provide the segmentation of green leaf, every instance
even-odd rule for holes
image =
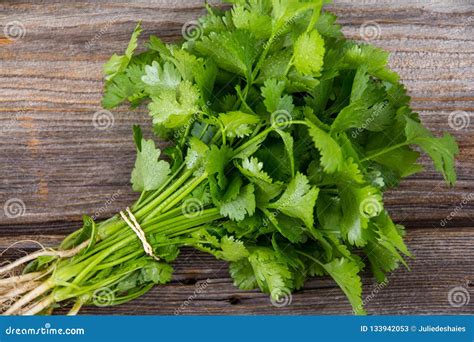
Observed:
[[[339,113],[331,126],[331,130],[338,132],[346,130],[350,128],[359,128],[359,134],[362,130],[377,131],[382,131],[391,125],[395,119],[396,110],[387,99],[388,94],[384,88],[370,78],[365,64],[357,69],[352,88],[350,104],[343,108]]]
[[[216,64],[221,68],[228,71],[242,76],[249,77],[254,62],[261,50],[261,46],[255,38],[246,31],[238,29],[234,31],[216,32],[212,32],[207,36],[203,37],[201,41],[196,42],[195,47],[198,52],[213,59]]]
[[[194,246],[200,250],[212,254],[217,258],[231,262],[235,262],[248,257],[249,253],[242,241],[236,239],[232,236],[225,235],[219,240],[216,236],[211,234],[211,230],[202,229],[192,235],[196,240]]]
[[[252,33],[257,39],[267,39],[270,37],[272,30],[272,20],[270,15],[268,15],[268,6],[264,6],[266,1],[250,1],[248,7],[242,4],[234,6],[232,10],[232,21],[237,28],[246,30]]]
[[[143,137],[141,127],[140,125],[133,125],[133,136],[135,144],[138,150],[141,151],[141,145]]]
[[[293,177],[295,173],[295,165],[293,149],[294,149],[294,142],[293,138],[291,134],[278,129],[276,131],[281,137],[284,143],[287,155],[288,161],[290,165],[291,175]]]
[[[400,252],[407,256],[411,256],[411,255],[403,240],[400,227],[397,227],[390,218],[387,212],[384,211],[376,218],[372,222],[373,235],[369,238],[369,242],[364,249],[371,264],[372,271],[379,282],[387,281],[385,274],[394,270],[398,267],[400,262],[408,268],[408,266],[404,259],[399,252]]]
[[[102,100],[102,106],[105,108],[113,108],[115,107],[127,99],[128,97],[133,95],[135,90],[133,85],[129,79],[125,74],[120,74],[112,80],[105,85],[104,94]]]
[[[152,87],[152,89],[156,89],[158,92],[161,91],[171,89],[176,89],[180,84],[182,79],[180,73],[171,63],[167,62],[164,63],[163,68],[157,61],[153,61],[151,66],[146,64],[145,69],[145,75],[143,75],[141,79],[147,85]]]
[[[268,205],[268,208],[277,210],[291,217],[301,219],[307,227],[312,227],[314,222],[313,211],[319,191],[319,189],[310,186],[308,180],[305,175],[298,173],[288,185],[285,191],[277,201]]]
[[[265,183],[270,184],[273,182],[271,178],[263,169],[263,164],[258,159],[254,157],[243,159],[242,163],[242,167],[239,168],[243,174],[249,177],[253,180],[258,179],[265,182]]]
[[[238,175],[233,175],[227,187],[225,192],[222,196],[221,201],[224,202],[229,202],[236,199],[238,196],[241,190],[243,182],[242,178]]]
[[[269,220],[282,235],[290,241],[294,243],[304,242],[306,229],[301,223],[301,222],[295,219],[278,212],[271,212],[263,209]]]
[[[164,284],[170,281],[172,278],[173,269],[172,266],[166,263],[153,261],[148,263],[145,267],[141,268],[141,274],[145,282],[151,282],[155,284]]]
[[[370,80],[370,76],[367,72],[367,67],[365,64],[360,66],[357,70],[354,78],[350,100],[351,103],[361,99],[369,84]]]
[[[422,166],[416,163],[420,155],[418,152],[411,150],[408,146],[404,146],[399,148],[378,156],[372,159],[372,160],[389,168],[398,174],[400,178],[407,177],[423,170]]]
[[[177,47],[170,47],[169,55],[164,58],[166,60],[174,65],[183,79],[187,81],[194,82],[200,91],[206,101],[213,97],[212,91],[214,87],[214,83],[217,75],[217,68],[215,64],[212,60],[200,58],[181,48]]]
[[[331,231],[336,233],[340,231],[341,227],[342,213],[341,201],[339,197],[335,196],[330,196],[326,194],[322,193],[318,196],[316,208],[318,220],[322,228],[325,230]]]
[[[371,186],[362,187],[341,185],[340,188],[341,206],[343,214],[340,222],[342,233],[346,236],[349,243],[360,247],[365,245],[367,241],[367,234],[365,231],[371,218],[378,216],[383,209],[382,197],[378,189]]]
[[[197,138],[206,144],[209,144],[214,136],[217,130],[217,128],[213,126],[212,126],[208,123],[197,121],[195,122],[194,122],[191,130],[191,134],[192,136]]]
[[[280,194],[282,190],[282,183],[274,183],[270,176],[263,170],[263,163],[259,162],[258,158],[252,157],[249,159],[247,158],[242,161],[242,165],[236,164],[236,165],[244,176],[251,182],[256,186],[256,196],[257,202],[262,203],[267,203],[274,198]]]
[[[293,57],[293,51],[289,49],[284,50],[277,50],[267,56],[265,62],[262,66],[257,81],[258,84],[264,84],[268,82],[273,82],[277,81],[284,82],[283,78],[287,71],[288,65],[291,65],[292,55]],[[289,100],[292,100],[291,96]]]
[[[219,252],[218,251],[217,256],[222,259],[230,262],[234,262],[248,257],[249,253],[242,241],[236,240],[231,236],[223,236],[220,241],[220,248],[223,250]]]
[[[435,138],[430,131],[423,127],[421,123],[415,121],[407,117],[406,120],[406,127],[405,131],[408,143],[420,146],[432,159],[435,167],[438,171],[442,173],[447,183],[451,185],[454,185],[456,181],[456,176],[454,160],[455,156],[459,153],[459,149],[455,140],[451,135],[446,133],[442,138]]]
[[[171,262],[175,260],[178,256],[180,252],[179,248],[180,246],[179,242],[174,241],[166,236],[162,234],[158,233],[159,234],[152,234],[147,236],[148,240],[153,247],[154,253],[162,260],[167,262]]]
[[[360,184],[364,183],[364,176],[361,171],[359,164],[355,162],[350,156],[344,163],[344,168],[340,171],[334,174],[340,183],[356,183]]]
[[[314,30],[312,31],[303,33],[296,41],[294,47],[294,65],[299,72],[305,75],[319,76],[323,65],[323,59],[325,51],[325,47],[324,40],[321,36],[318,31]]]
[[[325,172],[332,173],[342,168],[344,164],[343,158],[342,151],[340,147],[336,141],[326,132],[315,125],[308,122],[309,128],[309,133],[316,147],[320,151],[321,157],[321,163],[323,167]]]
[[[234,281],[234,285],[243,290],[252,290],[258,287],[258,285],[254,271],[251,264],[247,258],[240,260],[236,262],[231,262],[229,266],[229,271],[231,276]]]
[[[227,202],[221,203],[220,207],[220,211],[221,215],[228,217],[232,220],[239,221],[243,220],[247,214],[251,216],[254,214],[256,206],[254,191],[254,186],[251,184],[242,187],[236,198]]]
[[[326,271],[336,282],[343,291],[349,300],[353,308],[355,314],[365,314],[365,310],[363,309],[361,280],[358,274],[360,270],[357,264],[345,258],[338,258],[340,259],[335,259],[329,263],[322,265]]]
[[[304,17],[305,12],[311,10],[313,11],[313,18],[312,22],[316,21],[319,15],[323,1],[319,0],[304,1],[300,2],[299,0],[294,1],[292,0],[271,0],[272,6],[273,27],[273,31],[281,34],[285,32],[285,28],[291,27],[291,23],[295,21],[300,17]]]
[[[272,298],[277,299],[289,293],[293,287],[292,275],[286,263],[279,259],[276,253],[270,248],[259,247],[252,250],[248,259],[252,267],[257,282],[260,288],[263,292],[271,294]]]
[[[351,43],[346,44],[348,48],[345,53],[344,58],[345,66],[352,69],[355,69],[362,65],[366,65],[368,73],[382,80],[395,84],[398,82],[399,78],[398,74],[388,68],[388,61],[389,53],[372,45]]]
[[[399,226],[398,227],[394,224],[389,215],[387,211],[383,211],[374,221],[374,225],[378,228],[378,233],[381,239],[391,244],[406,256],[411,256],[411,254],[403,241],[403,237],[400,233]]]
[[[145,85],[141,80],[141,78],[144,73],[144,69],[145,65],[135,57],[135,59],[128,65],[124,71],[117,74],[113,78],[105,83],[104,92],[104,96],[102,100],[102,105],[106,108],[111,108],[115,107],[124,101],[129,100],[133,106],[141,102],[141,100],[147,96],[144,91]]]
[[[294,109],[293,100],[291,96],[287,95],[283,95],[285,88],[285,82],[274,79],[268,79],[264,84],[264,85],[261,89],[262,95],[264,98],[264,103],[269,113],[273,113],[277,111],[286,111],[290,117]]]
[[[82,255],[86,253],[94,247],[96,241],[97,235],[98,229],[97,231],[97,226],[94,221],[94,219],[87,215],[83,215],[83,226],[79,235],[75,239],[72,247],[78,246],[85,241],[89,239],[89,242],[87,247],[81,251]]]
[[[225,188],[227,182],[225,174],[225,168],[228,163],[233,155],[233,150],[226,146],[223,146],[220,148],[215,145],[212,145],[207,155],[205,166],[206,171],[209,175],[213,175],[217,173],[217,178],[219,186],[221,189]]]
[[[322,12],[316,24],[316,28],[321,35],[332,38],[342,38],[343,36],[341,30],[341,26],[336,23],[337,17],[333,14],[329,12]]]
[[[260,122],[260,118],[255,115],[249,114],[239,111],[231,111],[233,112],[223,113],[219,115],[219,119],[223,126],[226,136],[230,138],[236,138],[234,137],[242,138],[252,133],[252,127]]]
[[[191,137],[188,142],[189,146],[185,161],[187,168],[190,169],[196,168],[197,166],[205,164],[205,159],[210,148],[202,141],[195,137]]]
[[[235,155],[234,154],[233,159],[243,159],[247,158],[251,156],[255,153],[260,150],[262,143],[266,140],[267,136],[266,135],[258,138],[254,140],[252,140],[252,143],[246,147],[246,148]]]
[[[194,114],[200,111],[198,103],[200,96],[199,90],[190,81],[182,81],[175,90],[169,89],[161,91],[159,95],[152,96],[152,101],[148,106],[154,124],[162,125],[167,128],[176,128],[181,126],[185,126],[191,123],[191,119]]]
[[[170,172],[170,164],[162,160],[158,160],[161,154],[160,150],[155,147],[155,143],[151,140],[141,139],[141,150],[137,150],[137,156],[134,168],[132,172],[131,181],[133,186],[133,190],[138,191],[149,191],[158,189],[167,179]]]
[[[104,64],[103,71],[104,72],[106,81],[110,81],[111,80],[120,73],[123,72],[128,65],[138,44],[138,37],[142,31],[141,27],[141,23],[138,23],[133,32],[130,40],[124,55],[119,55],[113,54],[109,61]]]
[[[124,278],[120,280],[115,289],[116,293],[123,293],[125,292],[133,289],[140,285],[140,271],[135,271]]]
[[[159,53],[161,57],[170,55],[170,52],[165,43],[159,38],[157,36],[151,35],[149,38],[149,42],[147,43],[147,47],[151,50],[155,51]]]

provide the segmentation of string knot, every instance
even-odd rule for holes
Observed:
[[[125,222],[134,232],[142,243],[145,253],[152,257],[156,260],[159,261],[159,257],[154,254],[151,246],[147,240],[144,232],[140,226],[136,218],[127,206],[126,210],[126,214],[127,213],[129,217],[122,211],[121,210],[120,214],[122,218]]]

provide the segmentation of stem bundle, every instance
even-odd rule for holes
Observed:
[[[109,290],[151,262],[156,262],[144,249],[140,239],[135,231],[117,215],[97,225],[95,234],[78,243],[77,239],[84,231],[84,227],[65,238],[59,249],[46,249],[29,254],[1,268],[0,274],[6,274],[16,270],[16,275],[0,279],[0,310],[5,315],[31,315],[50,310],[58,303],[71,300],[75,303],[68,314],[75,315],[84,304],[102,304],[93,302],[104,298],[97,299],[97,292]],[[158,190],[141,197],[134,205],[135,214],[130,213],[147,236],[160,236],[160,241],[154,243],[150,248],[176,247],[186,244],[188,236],[206,224],[212,222],[221,217],[218,210],[211,208],[203,210],[194,218],[185,217],[180,206],[183,199],[206,179],[203,175],[193,176],[194,170],[187,169],[173,176],[165,191]],[[134,293],[126,294],[119,298],[111,291],[105,305],[112,305],[130,300],[150,289],[149,284],[144,284]],[[18,275],[18,270],[28,262],[27,268],[36,267],[38,271]],[[169,236],[173,239],[163,240]]]

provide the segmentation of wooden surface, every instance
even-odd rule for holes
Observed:
[[[122,52],[137,21],[142,19],[144,31],[143,38],[155,33],[167,41],[179,40],[183,24],[198,17],[203,12],[201,0],[77,1],[6,1],[0,2],[0,250],[20,239],[34,239],[53,247],[65,233],[79,227],[82,214],[109,216],[131,203],[137,196],[130,191],[129,176],[134,160],[131,125],[136,122],[148,127],[148,119],[144,109],[132,111],[125,107],[113,110],[113,125],[103,131],[95,128],[94,113],[99,112],[102,86],[101,66],[113,52]],[[400,75],[413,97],[413,108],[420,112],[426,125],[436,132],[449,131],[457,137],[462,151],[457,161],[458,181],[456,188],[447,188],[425,158],[426,171],[407,180],[385,196],[386,204],[394,219],[408,227],[407,242],[415,257],[410,263],[412,272],[400,269],[391,276],[389,285],[374,291],[374,280],[368,275],[363,279],[369,314],[459,314],[474,313],[474,61],[474,6],[471,0],[377,1],[339,0],[327,8],[337,14],[347,36],[355,39],[370,38],[370,32],[360,28],[375,29],[375,38],[371,42],[392,52],[391,65]],[[329,278],[312,279],[303,290],[294,294],[290,305],[280,308],[273,307],[265,294],[234,289],[227,273],[226,264],[203,254],[187,250],[177,260],[175,280],[170,285],[157,287],[144,297],[130,304],[108,309],[86,308],[84,313],[162,314],[351,314],[350,308],[343,294]],[[455,287],[464,287],[470,294],[471,302],[458,308],[449,305],[448,292]],[[24,202],[24,214],[9,218],[3,207],[14,199]],[[26,241],[5,252],[1,258],[12,258],[37,247]],[[448,121],[452,111],[461,111],[462,119],[472,121],[460,129]],[[14,24],[20,28],[19,40],[9,39],[1,34]]]

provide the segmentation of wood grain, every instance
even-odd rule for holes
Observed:
[[[22,236],[37,239],[40,233],[51,244],[63,234],[77,228],[82,214],[106,217],[129,205],[137,196],[130,191],[129,178],[135,155],[130,128],[136,122],[147,128],[149,124],[144,108],[132,111],[124,106],[113,111],[113,124],[103,131],[95,127],[94,114],[99,111],[102,87],[101,70],[103,63],[113,52],[122,52],[137,21],[142,20],[144,31],[141,42],[151,33],[169,41],[180,39],[183,24],[197,18],[203,11],[202,0],[76,1],[63,2],[48,0],[40,3],[33,1],[1,1],[0,6],[0,226],[1,244],[5,246]],[[448,131],[455,135],[462,150],[457,161],[458,181],[456,188],[447,188],[426,158],[421,159],[426,171],[407,180],[386,195],[385,201],[395,220],[415,229],[409,231],[408,244],[420,254],[413,262],[413,272],[400,271],[393,275],[390,285],[382,290],[367,306],[372,313],[473,313],[473,303],[455,310],[446,303],[447,291],[452,287],[473,280],[474,204],[474,141],[473,137],[474,113],[474,7],[471,0],[422,1],[337,0],[327,8],[337,14],[347,36],[359,40],[368,37],[363,28],[376,29],[371,42],[392,52],[390,66],[398,72],[413,98],[413,108],[421,113],[424,123],[437,134]],[[111,309],[86,309],[87,313],[173,313],[194,291],[193,279],[212,279],[205,294],[195,299],[183,312],[187,314],[268,313],[314,314],[319,313],[349,313],[349,307],[340,291],[327,279],[311,281],[305,289],[294,296],[292,305],[277,310],[269,304],[267,297],[256,292],[243,292],[234,288],[227,276],[225,265],[206,256],[188,251],[178,260],[176,282],[155,290],[133,304]],[[8,217],[3,207],[11,199],[21,200],[25,204],[23,216]],[[459,129],[448,120],[453,111],[463,111],[463,118],[471,121]],[[1,35],[13,25],[20,29],[18,40]],[[373,280],[365,277],[368,292]],[[14,256],[8,252],[3,257]]]

